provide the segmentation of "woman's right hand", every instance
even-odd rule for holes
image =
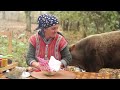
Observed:
[[[41,71],[50,71],[49,65],[48,64],[44,64],[39,62],[33,62],[32,65],[34,67]]]
[[[36,71],[34,72],[39,72],[40,70],[36,68],[32,67],[28,67],[27,70],[27,71],[31,72]]]
[[[35,62],[32,62],[31,66],[35,68],[39,68],[39,62],[33,61]]]

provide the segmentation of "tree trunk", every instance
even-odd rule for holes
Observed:
[[[87,37],[87,35],[86,31],[88,31],[88,29],[86,25],[85,20],[83,20],[83,23],[84,29],[82,30],[83,34],[83,38]]]
[[[119,24],[118,29],[120,29],[120,17],[119,20]],[[118,11],[117,12],[120,16],[120,11]]]
[[[64,22],[66,22],[65,25],[67,31],[69,31],[68,28],[69,30],[68,26],[69,28],[69,19],[68,19]]]
[[[6,19],[5,11],[2,11],[2,19]]]
[[[80,30],[79,25],[80,27],[80,22],[78,20],[77,23],[77,31],[80,31],[79,28]]]
[[[42,14],[41,10],[39,14],[41,15]]]
[[[31,32],[31,17],[30,14],[31,16],[31,11],[25,11],[26,19],[26,31]]]
[[[65,28],[66,24],[64,19],[63,24],[63,30],[66,31],[66,26]]]

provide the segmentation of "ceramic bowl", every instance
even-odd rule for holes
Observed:
[[[47,76],[54,76],[57,72],[54,71],[54,72],[43,71],[43,74]]]

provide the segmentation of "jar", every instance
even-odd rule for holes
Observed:
[[[4,58],[2,58],[1,67],[4,67],[8,65],[8,59]]]
[[[2,64],[2,60],[0,60],[0,69],[2,67],[1,64]]]

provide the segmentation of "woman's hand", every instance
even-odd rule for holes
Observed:
[[[32,69],[30,70],[35,71],[41,71],[39,66],[39,62],[34,61],[33,63],[32,61],[31,67],[32,65]]]
[[[33,71],[37,72],[41,71],[40,70],[34,67],[28,67],[27,70],[29,72],[33,72]]]
[[[35,68],[38,68],[39,64],[39,63],[35,61],[33,62],[32,62],[31,66]]]
[[[66,66],[64,66],[64,65],[61,61],[61,66],[59,67],[63,70],[66,70]]]
[[[36,62],[36,61],[32,63],[32,66],[37,69],[41,71],[50,71],[50,68],[48,64],[48,61],[45,60],[44,62]]]
[[[63,69],[64,68],[64,64],[63,66],[62,62],[60,68]]]

